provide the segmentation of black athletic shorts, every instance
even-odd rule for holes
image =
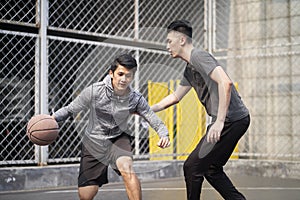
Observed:
[[[96,145],[91,143],[83,142],[81,146],[81,154],[80,169],[78,179],[78,187],[82,187],[92,185],[97,185],[100,187],[104,184],[108,183],[108,179],[107,175],[108,165],[109,165],[120,175],[116,165],[116,161],[119,157],[124,156],[128,156],[132,158],[132,148],[131,143],[130,136],[125,133],[111,140],[104,141],[102,145]]]

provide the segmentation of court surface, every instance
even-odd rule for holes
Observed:
[[[268,178],[253,176],[242,176],[244,175],[236,176],[230,176],[230,177],[236,187],[245,195],[248,200],[300,200],[300,180],[275,178]],[[185,184],[183,178],[162,179],[153,181],[142,181],[142,188],[143,200],[182,200],[186,199],[185,195]],[[61,189],[55,188],[48,190],[43,190],[24,192],[0,193],[0,200],[39,200],[41,199],[46,200],[60,199],[65,200],[71,200],[78,199],[77,194],[77,189],[73,187]],[[96,196],[95,200],[126,200],[127,198],[123,183],[110,183],[101,188]],[[201,199],[206,200],[220,200],[222,199],[218,193],[205,181],[203,185],[203,191],[202,189]]]

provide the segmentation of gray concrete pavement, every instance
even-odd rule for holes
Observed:
[[[300,200],[300,180],[292,179],[270,178],[255,176],[235,175],[230,177],[237,188],[246,196],[248,200]],[[142,192],[144,200],[182,200],[186,199],[185,186],[184,180],[181,176],[180,178],[171,178],[152,181],[142,181]],[[77,188],[72,187],[62,189],[56,188],[45,190],[41,190],[21,192],[0,193],[0,199],[3,200],[41,200],[39,199],[48,200],[58,199],[69,200],[78,199],[77,194]],[[120,200],[127,199],[126,193],[122,182],[112,183],[106,185],[100,189],[95,199],[96,200]],[[220,200],[222,199],[218,193],[205,181],[203,185],[203,189],[201,199],[206,200]]]

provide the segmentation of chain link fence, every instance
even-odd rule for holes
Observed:
[[[237,85],[243,99],[250,110],[252,121],[247,134],[243,137],[234,153],[239,159],[265,159],[299,161],[300,153],[300,128],[297,126],[300,122],[299,96],[300,92],[300,71],[297,64],[300,60],[300,2],[295,0],[283,1],[263,0],[199,1],[136,0],[122,1],[111,0],[107,1],[46,1],[46,5],[38,1],[14,1],[0,2],[0,42],[1,46],[0,97],[0,148],[1,154],[0,165],[29,164],[41,163],[41,147],[31,144],[26,136],[26,124],[30,117],[41,112],[41,101],[46,101],[46,111],[50,113],[68,104],[87,86],[102,79],[108,71],[108,67],[115,56],[122,52],[128,52],[135,56],[139,64],[139,69],[132,86],[137,89],[151,102],[149,81],[163,85],[168,93],[177,87],[171,83],[181,79],[185,63],[178,59],[172,59],[165,50],[166,26],[173,20],[183,18],[192,22],[194,30],[194,44],[214,54]],[[153,152],[151,144],[153,139],[142,119],[134,115],[130,122],[135,137],[133,143],[135,159],[150,159],[157,157],[172,159],[181,159],[188,151],[179,151],[183,142],[193,145],[205,129],[198,120],[194,121],[195,110],[200,113],[195,115],[202,116],[200,105],[198,109],[187,106],[195,101],[195,96],[191,95],[184,103],[174,106],[172,116],[168,116],[168,127],[172,132],[173,147],[167,152]],[[60,136],[54,143],[46,147],[46,162],[55,163],[78,162],[80,158],[80,136],[86,126],[88,113],[83,112],[60,124]],[[46,98],[42,99],[40,92],[44,80],[40,69],[47,69],[47,86]],[[41,33],[41,13],[46,11],[47,33],[46,38]],[[45,49],[41,45],[41,39],[48,41]],[[47,54],[45,65],[41,60],[43,53]],[[190,137],[191,141],[180,135],[182,131]],[[162,90],[153,95],[158,96],[162,95]],[[209,122],[209,119],[201,119],[202,123]],[[195,128],[194,124],[198,122],[199,126]]]

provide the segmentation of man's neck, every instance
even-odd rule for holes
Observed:
[[[184,47],[181,58],[185,61],[189,63],[190,61],[191,54],[193,49],[194,49],[194,46],[192,44],[188,44],[188,45]]]

